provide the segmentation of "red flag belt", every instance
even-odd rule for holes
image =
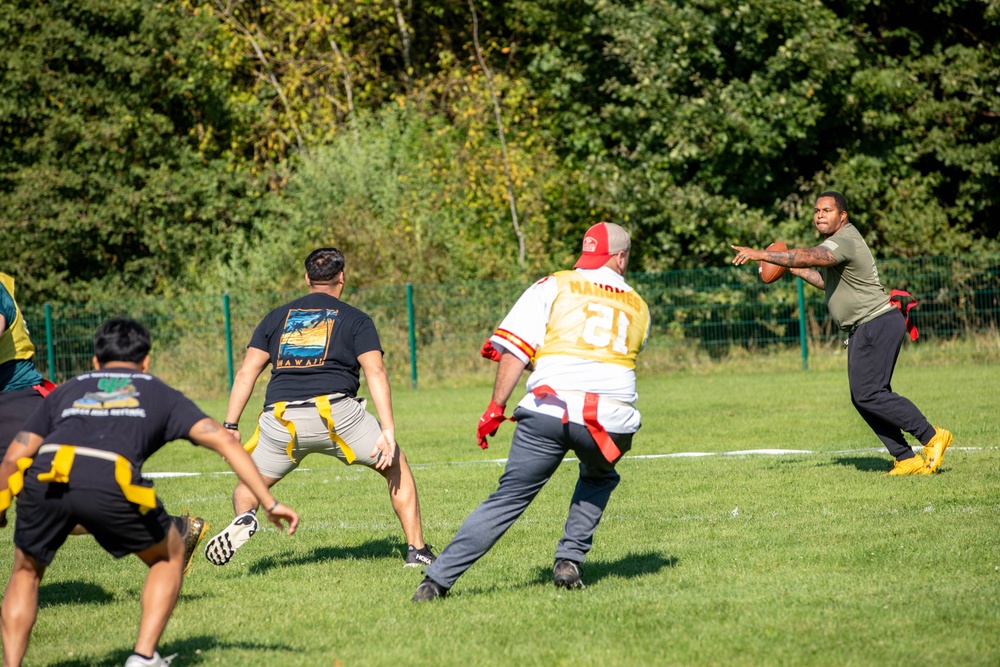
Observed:
[[[48,396],[51,391],[56,388],[57,385],[47,379],[43,379],[42,383],[32,386],[32,387],[38,394],[44,398]]]
[[[917,341],[919,334],[916,327],[910,320],[910,310],[917,306],[917,301],[912,295],[905,291],[893,289],[890,295],[890,303],[901,310],[904,314],[907,331],[913,341]],[[909,300],[904,306],[902,302],[903,297]]]
[[[606,460],[612,463],[621,457],[621,452],[610,436],[598,420],[598,404],[600,395],[586,391],[584,401],[583,414],[584,424],[595,441]],[[564,409],[562,423],[568,423],[568,407],[563,399],[548,385],[540,385],[532,390],[533,395],[539,399],[550,396],[563,404]]]

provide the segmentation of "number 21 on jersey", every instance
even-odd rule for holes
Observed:
[[[588,313],[582,338],[585,342],[598,348],[607,348],[609,345],[613,352],[624,355],[628,353],[627,339],[628,329],[630,322],[626,313],[605,304],[590,302],[585,306]]]

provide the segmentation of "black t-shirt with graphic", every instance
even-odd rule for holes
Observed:
[[[382,351],[376,328],[368,315],[330,295],[313,293],[290,302],[270,312],[257,327],[248,346],[268,352],[272,363],[272,375],[266,391],[265,403],[308,400],[318,396],[336,393],[356,396],[360,383],[359,356],[370,351]]]
[[[136,371],[110,369],[86,373],[61,384],[37,407],[21,429],[42,436],[44,444],[84,446],[121,455],[132,463],[136,475],[145,461],[168,442],[187,437],[192,427],[207,415],[183,394],[152,375]]]

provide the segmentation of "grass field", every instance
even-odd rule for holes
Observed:
[[[567,461],[533,504],[496,547],[462,577],[445,600],[417,606],[409,600],[422,574],[402,567],[403,538],[378,474],[313,457],[275,489],[277,497],[302,513],[301,531],[291,538],[265,528],[226,567],[216,568],[199,556],[161,645],[161,654],[179,653],[173,665],[479,666],[484,665],[1000,665],[1000,426],[996,405],[1000,390],[1000,367],[969,362],[950,365],[909,363],[904,351],[894,386],[957,437],[939,474],[928,477],[883,478],[890,458],[851,407],[843,364],[811,371],[759,371],[747,363],[711,372],[640,378],[643,425],[632,451],[619,466],[623,481],[615,493],[583,570],[586,590],[566,592],[551,586],[551,563],[577,470]],[[398,436],[416,471],[427,541],[443,548],[468,513],[495,488],[513,428],[507,423],[485,453],[474,444],[474,427],[489,398],[488,385],[395,392]],[[134,644],[144,566],[134,557],[115,562],[86,537],[71,539],[47,574],[27,665],[121,665]],[[221,528],[232,518],[228,498],[235,480],[214,454],[176,442],[148,462],[146,472],[181,471],[198,475],[157,479],[157,490],[170,510],[188,509]],[[0,548],[6,578],[12,553],[8,537]],[[745,453],[764,449],[801,450],[793,454]],[[214,416],[223,417],[220,402],[204,405]]]

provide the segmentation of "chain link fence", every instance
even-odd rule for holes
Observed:
[[[652,328],[649,344],[640,359],[645,369],[663,370],[724,359],[736,354],[764,354],[777,351],[802,350],[804,364],[807,350],[840,344],[842,336],[829,321],[822,292],[788,275],[768,286],[760,282],[755,265],[628,275],[628,280],[651,306]],[[269,310],[306,292],[292,293],[255,293],[128,300],[96,297],[85,303],[21,306],[36,346],[36,362],[41,372],[59,383],[91,367],[93,333],[100,321],[113,316],[129,316],[149,327],[154,340],[152,372],[196,399],[226,397],[235,364],[237,368],[255,325]],[[474,378],[492,378],[493,367],[478,356],[481,345],[529,283],[518,281],[348,288],[343,299],[370,314],[379,330],[393,387],[459,383]],[[920,332],[919,346],[976,334],[997,337],[1000,314],[1000,254],[879,260],[881,279],[886,288],[910,291],[920,304],[912,313]]]

